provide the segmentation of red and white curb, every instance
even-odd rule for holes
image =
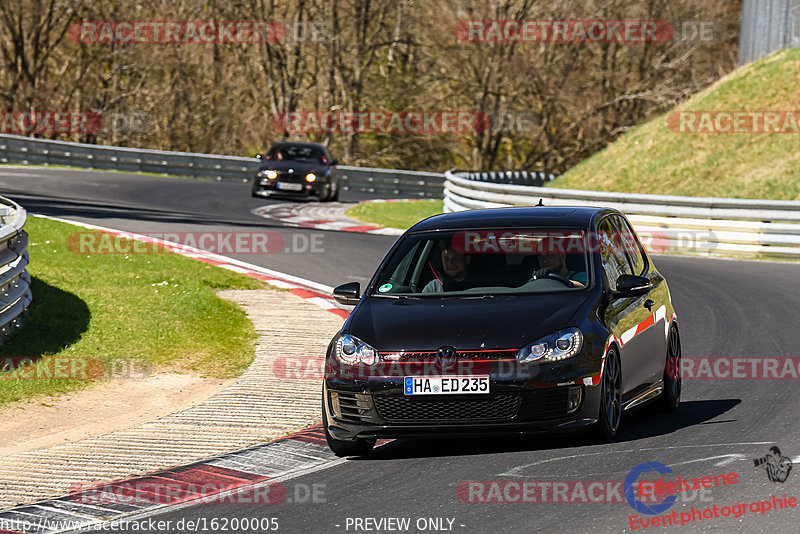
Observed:
[[[358,204],[328,203],[280,203],[260,207],[250,211],[255,215],[278,222],[285,225],[303,228],[394,236],[402,235],[404,230],[382,227],[375,225],[363,223],[347,217],[343,212]],[[365,202],[391,202],[400,200],[378,200]]]
[[[30,214],[33,216],[63,222],[85,228],[102,232],[114,237],[138,240],[147,243],[155,244],[173,252],[199,261],[233,271],[268,283],[273,286],[283,289],[343,318],[348,318],[350,311],[339,306],[331,296],[333,288],[322,284],[255,265],[186,245],[176,243],[149,236],[66,219],[37,214]]]
[[[30,534],[98,530],[101,525],[110,521],[129,521],[161,511],[200,504],[207,506],[231,504],[252,504],[259,507],[292,501],[292,495],[281,482],[307,473],[337,465],[346,460],[337,458],[327,446],[322,425],[316,425],[282,438],[192,464],[131,478],[75,488],[64,496],[21,506],[0,512],[0,534]],[[380,440],[379,445],[386,444],[388,440]]]

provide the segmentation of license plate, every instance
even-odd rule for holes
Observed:
[[[489,376],[474,376],[466,377],[455,376],[451,377],[404,377],[404,395],[436,395],[459,394],[490,394],[489,380]]]
[[[296,183],[277,182],[277,188],[280,189],[285,190],[298,191],[302,190],[302,184]]]

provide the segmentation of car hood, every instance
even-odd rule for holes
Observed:
[[[324,174],[328,170],[328,166],[320,163],[285,161],[269,161],[262,163],[257,170],[267,170],[286,171],[292,168],[295,173],[308,172],[312,172]]]
[[[575,325],[566,324],[591,295],[586,291],[530,295],[496,296],[492,298],[434,298],[404,299],[367,297],[351,315],[347,331],[381,351],[430,351],[449,344],[459,350],[490,350],[519,348],[559,329]]]

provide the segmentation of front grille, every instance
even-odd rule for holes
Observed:
[[[479,399],[463,399],[455,400],[445,399],[415,398],[386,395],[375,395],[373,400],[380,416],[388,421],[439,420],[475,420],[512,419],[520,409],[521,397],[517,395],[501,395]]]
[[[299,183],[303,181],[305,174],[297,172],[292,173],[284,172],[278,172],[277,180],[283,182],[295,183]]]
[[[555,419],[567,416],[568,400],[569,387],[560,387],[556,388],[549,388],[525,392],[520,415],[520,420],[538,420]]]

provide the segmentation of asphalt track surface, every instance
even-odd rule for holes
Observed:
[[[183,532],[173,526],[181,519],[205,518],[208,532],[211,519],[277,518],[280,532],[401,532],[385,522],[380,530],[365,519],[409,518],[412,532],[630,532],[630,516],[637,513],[626,503],[565,502],[553,503],[529,502],[498,503],[462,502],[457,491],[466,481],[587,481],[620,481],[641,462],[660,462],[685,479],[735,472],[739,482],[705,492],[682,495],[665,514],[769,500],[772,495],[800,497],[800,473],[796,464],[785,483],[770,483],[764,470],[752,462],[776,444],[788,458],[800,458],[800,440],[795,419],[800,410],[800,380],[701,379],[685,381],[680,410],[667,415],[644,409],[625,413],[622,431],[614,442],[603,443],[590,436],[395,441],[376,449],[368,458],[343,460],[285,482],[291,496],[315,485],[321,492],[315,502],[288,502],[271,505],[235,504],[196,505],[163,510],[151,519],[173,521],[170,532]],[[282,227],[249,213],[251,209],[273,201],[250,198],[248,184],[209,182],[87,171],[0,167],[0,195],[8,196],[34,212],[138,232],[235,231],[274,231],[288,241],[300,235],[322,234],[324,252],[233,256],[245,261],[329,285],[355,280],[364,283],[393,241],[392,237]],[[800,346],[800,264],[660,256],[653,259],[668,281],[680,325],[684,358],[717,357],[795,357]],[[797,532],[800,507],[759,512],[749,509],[745,515],[696,520],[682,526],[652,526],[637,532]],[[443,518],[443,527],[421,522],[430,518]],[[366,197],[343,192],[343,202]],[[474,494],[475,499],[488,496],[491,485]],[[658,479],[653,471],[641,478]]]

